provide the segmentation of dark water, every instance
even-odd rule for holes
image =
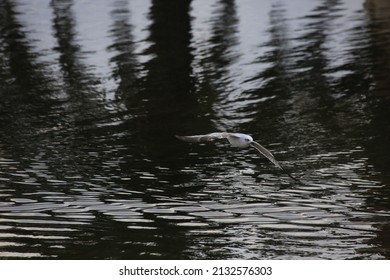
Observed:
[[[384,0],[298,0],[294,1],[220,0],[176,0],[58,1],[0,0],[0,258],[121,259],[390,259],[390,5]],[[304,183],[296,183],[252,150],[237,150],[223,142],[198,145],[183,143],[174,138],[174,134],[197,134],[216,131],[234,131],[248,133],[273,152],[282,165]]]

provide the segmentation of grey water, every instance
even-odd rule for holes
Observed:
[[[59,1],[0,0],[0,259],[390,259],[390,3],[384,0],[211,0],[171,0]],[[303,182],[294,181],[252,149],[237,149],[224,142],[195,144],[180,142],[174,135],[204,134],[216,131],[240,132],[249,134],[272,152],[285,169]]]

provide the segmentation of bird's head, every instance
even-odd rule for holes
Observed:
[[[244,135],[243,137],[242,135],[242,140],[243,140],[245,144],[249,146],[253,141],[253,138],[252,137],[248,135]]]

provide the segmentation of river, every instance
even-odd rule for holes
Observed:
[[[53,1],[1,0],[0,5],[0,259],[390,259],[390,253],[390,3],[378,0],[280,0],[276,1],[238,0],[179,0]],[[205,134],[217,131],[241,132],[249,134],[272,152],[284,168],[302,182],[295,182],[252,149],[236,149],[223,140],[211,143],[185,143],[176,139],[175,135]]]

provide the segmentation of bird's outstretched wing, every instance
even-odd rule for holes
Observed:
[[[264,156],[268,159],[276,166],[285,172],[289,177],[298,182],[302,182],[300,180],[294,177],[282,167],[279,163],[274,157],[271,152],[258,143],[254,141],[251,144],[251,146],[255,148],[257,150]]]
[[[228,137],[230,134],[226,132],[214,132],[216,133],[212,133],[203,135],[181,136],[176,135],[176,139],[177,138],[183,141],[190,142],[208,142],[220,139],[224,139]]]
[[[255,148],[257,150],[264,156],[274,164],[274,165],[283,170],[283,169],[276,159],[274,157],[270,151],[258,143],[254,141],[251,144],[251,146]]]

